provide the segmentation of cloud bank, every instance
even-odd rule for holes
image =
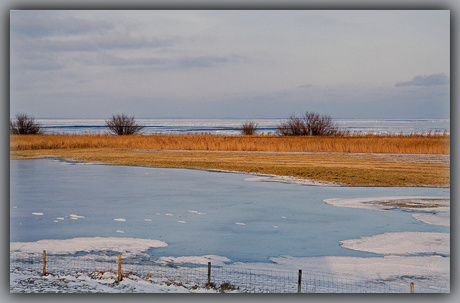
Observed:
[[[439,73],[441,74],[421,75],[416,76],[410,81],[404,82],[400,82],[396,83],[395,87],[416,86],[423,86],[427,87],[431,86],[448,85],[450,82],[450,78],[446,75],[443,73]]]

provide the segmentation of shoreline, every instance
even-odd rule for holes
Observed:
[[[450,155],[413,155],[399,154],[395,155],[367,154],[295,153],[236,152],[212,151],[199,152],[195,151],[137,151],[122,149],[105,148],[67,149],[10,151],[10,160],[49,158],[58,158],[74,162],[151,167],[199,169],[203,170],[246,173],[285,180],[289,179],[296,183],[308,185],[319,185],[323,184],[340,186],[417,187],[431,187],[450,188]]]

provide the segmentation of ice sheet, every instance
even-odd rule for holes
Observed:
[[[358,239],[352,239],[340,241],[341,246],[348,249],[364,251],[380,254],[396,254],[400,255],[421,254],[433,254],[450,255],[450,234],[444,233],[411,232],[394,232],[392,233],[387,233],[366,237],[362,237]]]
[[[34,242],[10,242],[10,250],[15,257],[32,253],[42,253],[44,249],[49,254],[72,254],[78,252],[102,251],[107,250],[118,252],[125,255],[127,257],[131,257],[142,253],[153,247],[166,247],[168,243],[157,240],[112,237],[79,237],[81,238],[76,238],[60,240],[41,240]]]

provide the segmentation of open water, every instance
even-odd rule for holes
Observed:
[[[445,132],[450,133],[450,119],[396,119],[386,120],[364,119],[333,119],[339,128],[355,133],[390,134],[409,133]],[[148,134],[162,133],[171,134],[204,133],[230,135],[239,135],[241,124],[247,120],[241,119],[136,119],[137,122],[145,127],[143,133]],[[105,125],[105,119],[36,119],[43,127],[46,133],[81,134],[107,133],[108,129]],[[276,127],[286,119],[251,119],[249,120],[258,123],[258,134],[275,133]]]

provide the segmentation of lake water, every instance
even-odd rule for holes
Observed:
[[[10,160],[10,242],[35,241],[46,239],[66,239],[78,237],[115,237],[153,239],[166,242],[169,246],[151,249],[148,253],[153,256],[198,256],[211,254],[226,257],[233,262],[268,262],[268,258],[284,255],[297,257],[328,256],[377,256],[371,253],[349,250],[339,246],[339,241],[390,232],[408,231],[449,233],[449,227],[425,224],[413,218],[414,211],[381,211],[336,207],[324,203],[322,199],[388,196],[429,196],[450,197],[450,188],[396,188],[313,186],[273,182],[248,181],[255,176],[241,173],[210,172],[201,170],[82,164],[67,162],[56,159],[35,160]]]
[[[450,132],[450,119],[395,119],[386,120],[366,119],[333,119],[339,128],[348,130],[353,132],[387,134],[412,133],[426,133],[430,131]],[[145,126],[144,134],[165,133],[172,134],[195,133],[205,133],[229,135],[235,135],[239,134],[239,129],[246,120],[242,119],[135,119],[138,123]],[[90,133],[106,133],[105,119],[37,119],[47,133],[81,134]],[[258,133],[274,133],[278,125],[287,119],[250,119],[258,124]]]

